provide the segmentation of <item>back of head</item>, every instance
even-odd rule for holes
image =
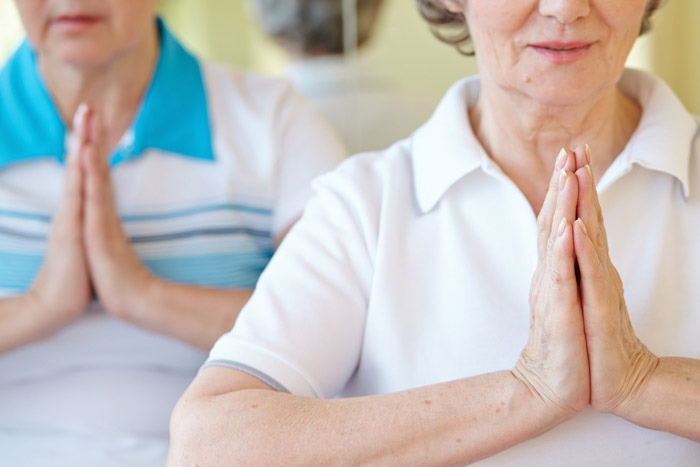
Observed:
[[[316,55],[341,54],[345,51],[344,42],[343,0],[251,0],[252,6],[263,30],[292,52],[302,55]],[[357,30],[358,46],[363,45],[370,37],[378,12],[383,0],[355,0],[357,9]]]

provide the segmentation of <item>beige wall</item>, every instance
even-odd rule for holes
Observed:
[[[654,41],[650,42],[649,53],[651,68],[666,80],[682,98],[687,107],[696,114],[700,114],[700,0],[669,0],[668,4],[659,16],[655,33]]]
[[[249,20],[246,0],[160,0],[163,14],[185,43],[198,53],[263,73],[279,73],[285,65],[282,55],[257,29]],[[387,4],[380,22],[378,34],[366,52],[370,57],[385,64],[388,72],[405,84],[416,87],[437,99],[449,85],[459,78],[476,72],[473,59],[460,56],[452,49],[433,38],[414,10],[413,0],[386,0]],[[700,0],[669,0],[668,4],[658,15],[652,35],[639,40],[629,60],[630,65],[652,70],[661,76],[671,85],[691,111],[700,115]],[[0,0],[0,63],[21,34],[12,0]]]
[[[434,39],[415,11],[413,0],[386,0],[387,4],[382,16],[378,34],[366,52],[368,56],[384,63],[389,73],[408,85],[417,87],[437,99],[449,85],[459,78],[477,72],[474,59],[460,56],[452,49]],[[281,53],[247,20],[246,0],[164,0],[164,13],[172,25],[194,49],[207,56],[218,58],[264,73],[279,73],[285,64]],[[700,115],[700,4],[700,0],[669,0],[669,4],[656,15],[653,33],[638,41],[627,63],[631,66],[651,70],[663,77],[674,89],[691,111]],[[237,49],[242,43],[247,47],[244,52]]]
[[[14,4],[11,0],[0,0],[0,63],[4,62],[7,55],[13,50],[22,34],[22,28],[17,16]]]

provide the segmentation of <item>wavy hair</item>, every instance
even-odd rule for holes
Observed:
[[[293,50],[307,54],[340,54],[344,53],[343,8],[342,0],[249,0],[261,27],[266,33]],[[380,8],[384,0],[356,0],[358,46],[363,45],[370,37]]]

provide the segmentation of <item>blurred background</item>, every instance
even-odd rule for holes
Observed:
[[[427,27],[417,14],[412,0],[385,0],[374,36],[363,52],[367,58],[382,64],[387,73],[397,82],[437,102],[446,89],[459,78],[476,72],[474,58],[460,56],[455,50],[433,38]],[[161,0],[162,15],[187,46],[203,56],[217,59],[239,67],[273,75],[282,74],[288,64],[284,55],[261,31],[256,22],[251,19],[251,8],[246,0]],[[638,40],[629,61],[630,66],[650,70],[664,78],[693,113],[700,115],[700,0],[670,0],[654,19],[652,32]],[[22,36],[22,29],[12,0],[0,0],[0,64],[11,53]]]

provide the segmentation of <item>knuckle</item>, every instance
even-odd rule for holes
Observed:
[[[559,271],[555,269],[551,269],[549,272],[549,280],[552,285],[557,286],[561,285],[566,282],[564,281],[566,280],[563,274]]]

